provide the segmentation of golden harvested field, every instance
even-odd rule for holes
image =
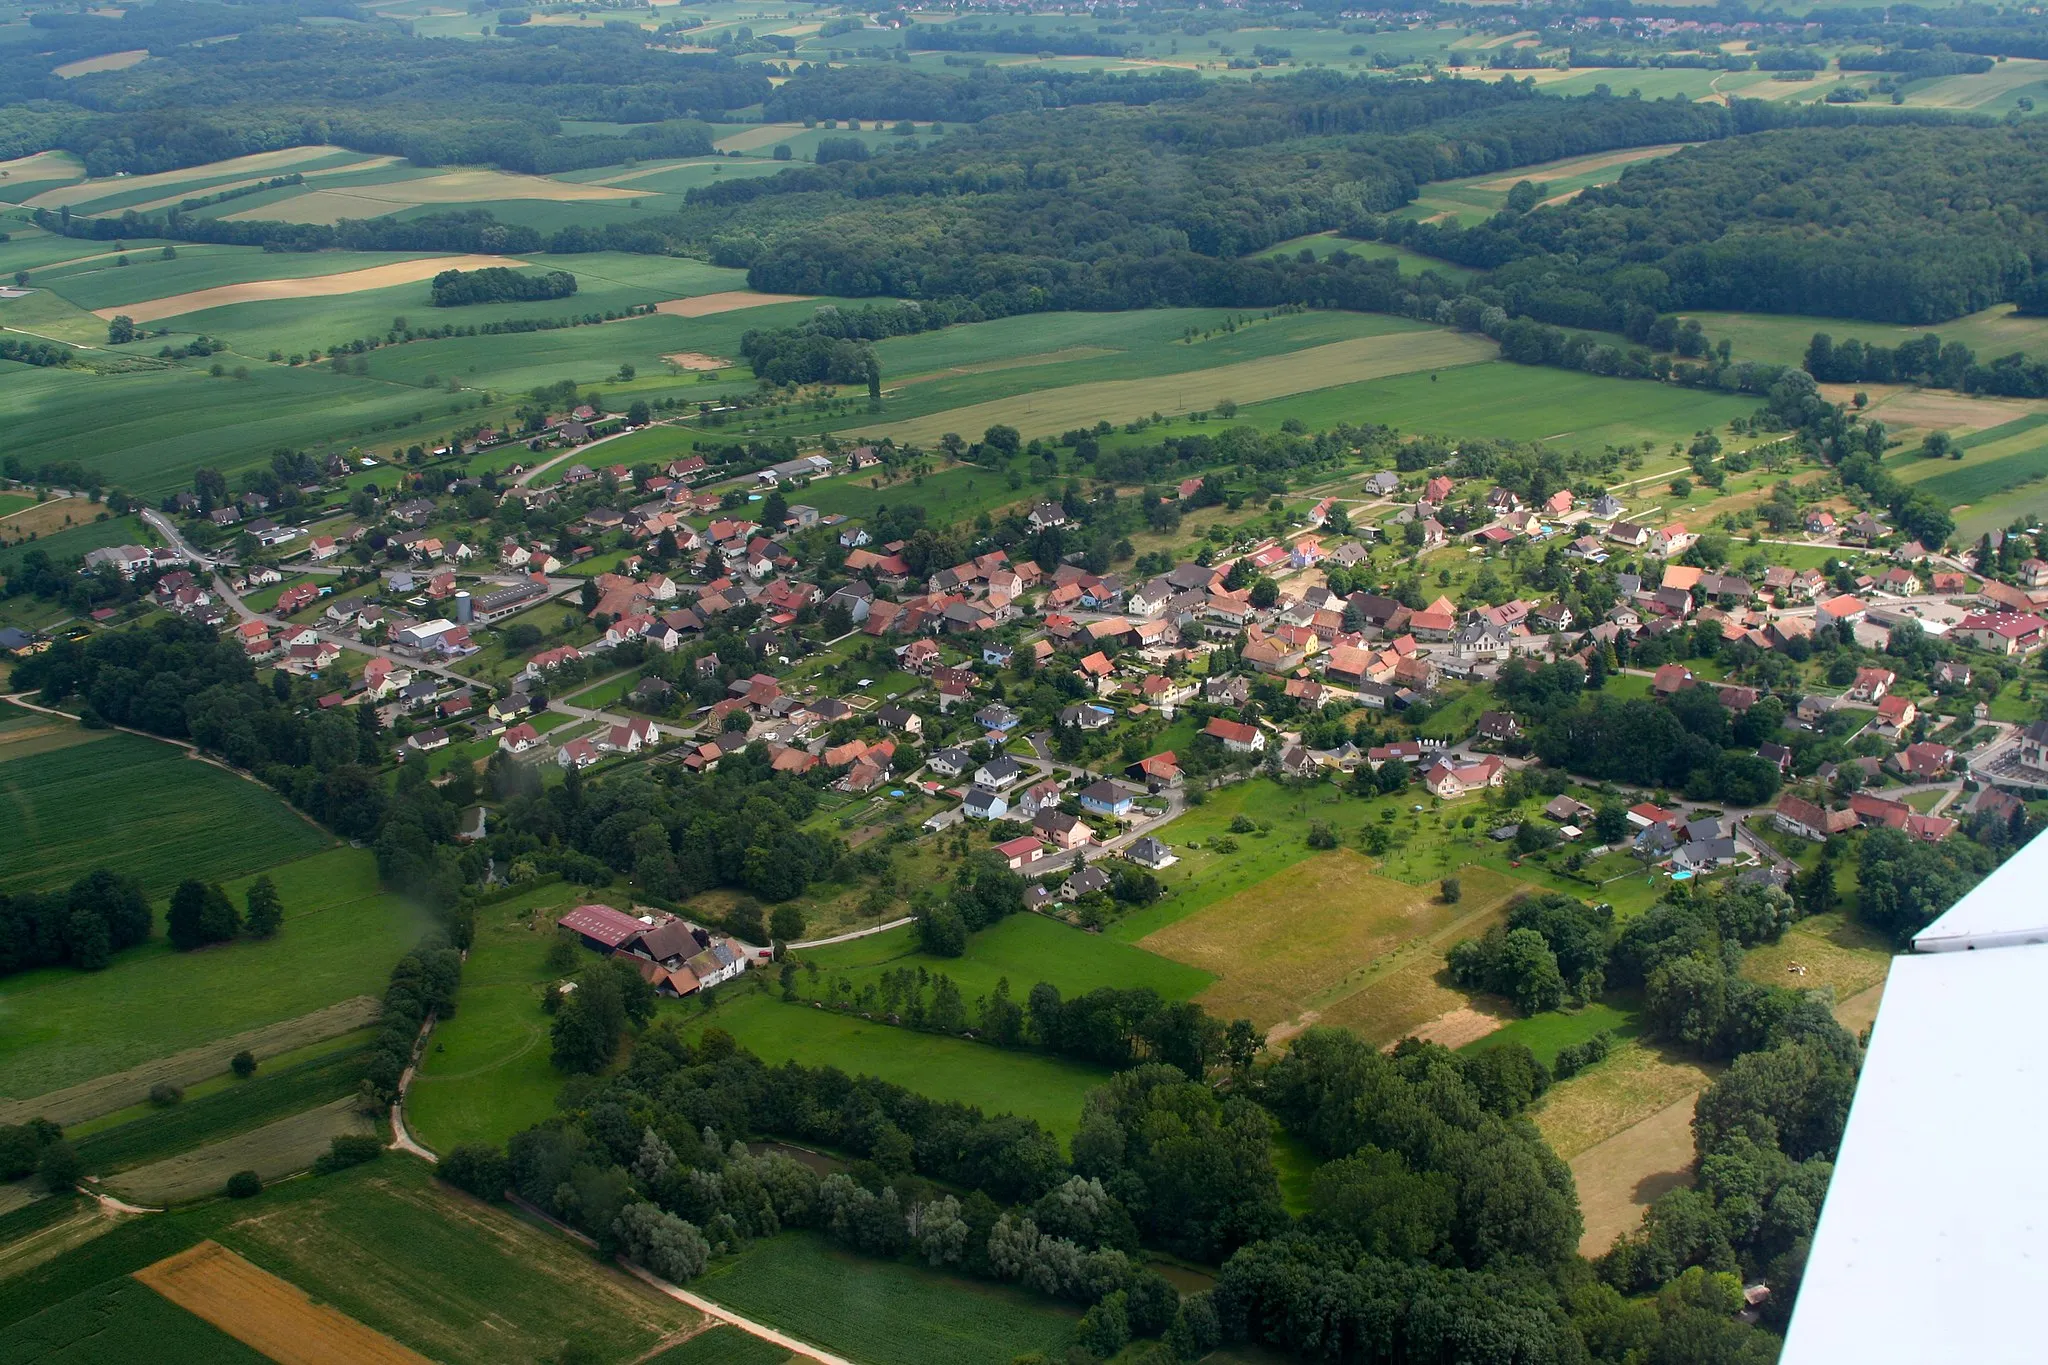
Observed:
[[[800,123],[783,124],[764,124],[715,141],[714,146],[721,151],[744,151],[756,149],[789,139],[804,131]]]
[[[702,1324],[697,1311],[651,1289],[548,1230],[440,1184],[421,1164],[394,1155],[330,1178],[281,1206],[262,1204],[218,1233],[220,1240],[326,1303],[438,1360],[464,1365],[553,1360],[566,1339],[583,1340],[609,1361],[643,1360],[653,1347]]]
[[[40,1115],[65,1127],[145,1101],[151,1086],[164,1081],[186,1087],[223,1072],[223,1059],[246,1048],[262,1060],[348,1033],[374,1022],[380,1013],[377,999],[361,995],[307,1014],[206,1044],[123,1071],[99,1077],[57,1091],[18,1099],[0,1100],[0,1123],[19,1123]]]
[[[97,310],[95,315],[108,320],[123,314],[142,324],[192,312],[247,302],[337,296],[423,281],[445,270],[474,270],[497,266],[516,267],[528,264],[522,260],[490,255],[459,255],[412,260],[332,275],[258,281],[216,287]]]
[[[1942,429],[1959,436],[1995,427],[2048,409],[2044,401],[1972,397],[1941,391],[1895,388],[1881,397],[1876,386],[1825,386],[1830,392],[1838,387],[1847,398],[1859,387],[1869,390],[1872,400],[1869,412],[1882,418],[1890,429]]]
[[[1705,1089],[1720,1071],[1653,1044],[1631,1039],[1616,1045],[1604,1063],[1556,1085],[1539,1101],[1531,1116],[1553,1149],[1568,1160]]]
[[[600,184],[583,184],[491,170],[471,169],[422,178],[353,186],[337,190],[315,190],[274,203],[224,215],[227,220],[282,221],[311,224],[332,223],[340,219],[382,216],[425,205],[534,200],[565,202],[613,201],[644,197],[649,192]]]
[[[69,497],[60,499],[50,499],[0,519],[0,544],[12,543],[31,534],[44,535],[75,525],[90,523],[102,508],[85,497]]]
[[[1795,924],[1778,943],[1760,945],[1743,955],[1742,976],[1766,985],[1808,989],[1831,987],[1839,1005],[1884,982],[1892,957],[1882,938],[1841,914],[1828,914]]]
[[[996,424],[1014,425],[1028,438],[1106,419],[1116,423],[1157,412],[1172,414],[1208,409],[1227,399],[1243,404],[1399,374],[1458,366],[1494,358],[1498,350],[1487,340],[1445,330],[1401,333],[1350,339],[1219,367],[1135,379],[1095,381],[1028,392],[881,426],[861,425],[863,434],[930,445],[948,431],[979,431]]]
[[[289,170],[297,163],[335,155],[352,155],[347,149],[330,145],[290,147],[173,171],[94,180],[48,190],[26,202],[32,207],[47,207],[54,210],[68,204],[74,206],[108,195],[158,187],[172,188],[222,176],[273,176]]]
[[[1643,1210],[1657,1198],[1689,1182],[1695,1151],[1690,1127],[1698,1096],[1690,1094],[1636,1124],[1582,1152],[1570,1162],[1585,1224],[1579,1251],[1588,1258],[1604,1254],[1621,1235],[1639,1226]]]
[[[266,1183],[308,1169],[328,1148],[335,1135],[376,1132],[375,1123],[357,1111],[358,1098],[347,1096],[330,1103],[223,1140],[109,1177],[105,1185],[138,1203],[160,1205],[186,1203],[218,1194],[233,1173],[253,1169]]]
[[[63,64],[52,69],[52,73],[66,80],[94,73],[127,69],[140,63],[150,54],[146,48],[100,55]]]
[[[315,1303],[296,1287],[256,1266],[210,1239],[134,1273],[134,1277],[170,1301],[282,1365],[425,1365],[428,1359],[337,1311]]]
[[[1138,946],[1214,973],[1219,979],[1196,999],[1223,1018],[1247,1017],[1265,1029],[1315,1013],[1328,1024],[1335,1007],[1352,999],[1383,973],[1412,956],[1440,963],[1439,936],[1488,917],[1517,885],[1501,877],[1494,888],[1471,887],[1459,905],[1443,905],[1434,892],[1375,874],[1369,859],[1342,848],[1313,857],[1146,937]]]
[[[679,169],[708,165],[722,165],[720,161],[708,158],[695,158],[682,160],[668,161],[639,166],[630,171],[584,182],[588,184],[606,186],[626,184],[634,180]]]
[[[10,160],[0,160],[0,178],[24,182],[42,181],[67,176],[82,177],[84,173],[82,163],[70,153],[58,151],[45,151]]]
[[[305,179],[309,182],[328,177],[378,169],[398,163],[400,158],[394,155],[376,155],[346,165],[304,172]],[[149,213],[175,206],[191,195],[181,193],[169,195],[159,199],[130,206],[136,213]],[[229,183],[209,186],[198,193],[210,195],[265,183],[269,177],[260,176]]]
[[[732,290],[700,295],[689,298],[664,301],[655,305],[658,313],[687,318],[695,318],[768,305],[806,301],[816,296],[808,296],[762,293],[749,290]]]

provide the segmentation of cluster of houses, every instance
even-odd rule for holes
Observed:
[[[745,972],[754,960],[767,961],[773,950],[748,946],[733,938],[720,936],[681,917],[637,907],[641,913],[628,913],[600,903],[579,906],[557,919],[558,927],[577,936],[585,947],[633,966],[662,995],[674,999],[708,990]]]

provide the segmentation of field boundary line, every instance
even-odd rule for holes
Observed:
[[[694,1308],[710,1317],[733,1326],[749,1334],[825,1365],[858,1365],[854,1361],[831,1353],[764,1324],[756,1322],[703,1296],[685,1290],[663,1279],[621,1255],[614,1259],[618,1266],[653,1289]],[[595,1250],[597,1245],[594,1239],[552,1216],[518,1195],[508,1191],[506,1198],[515,1207],[585,1248]]]
[[[134,1272],[133,1278],[174,1304],[281,1365],[322,1365],[335,1360],[378,1362],[382,1365],[427,1365],[429,1358],[336,1308],[318,1302],[292,1282],[266,1270],[209,1238]]]

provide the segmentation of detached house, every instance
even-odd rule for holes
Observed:
[[[1266,746],[1266,736],[1257,727],[1219,717],[1213,717],[1207,723],[1204,733],[1220,740],[1228,751],[1236,753],[1254,753],[1263,752]]]

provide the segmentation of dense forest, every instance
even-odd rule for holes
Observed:
[[[1844,316],[1917,324],[1943,321],[2014,297],[2033,278],[2033,260],[2048,256],[2048,219],[2041,212],[2048,130],[2031,125],[1997,129],[1906,125],[1789,128],[1716,143],[1633,167],[1614,184],[1588,189],[1569,203],[1521,215],[1503,214],[1473,229],[1386,219],[1364,226],[1374,234],[1471,266],[1495,270],[1495,286],[1522,297],[1531,316],[1568,325],[1592,325],[1627,302],[1664,310],[1704,308]]]

